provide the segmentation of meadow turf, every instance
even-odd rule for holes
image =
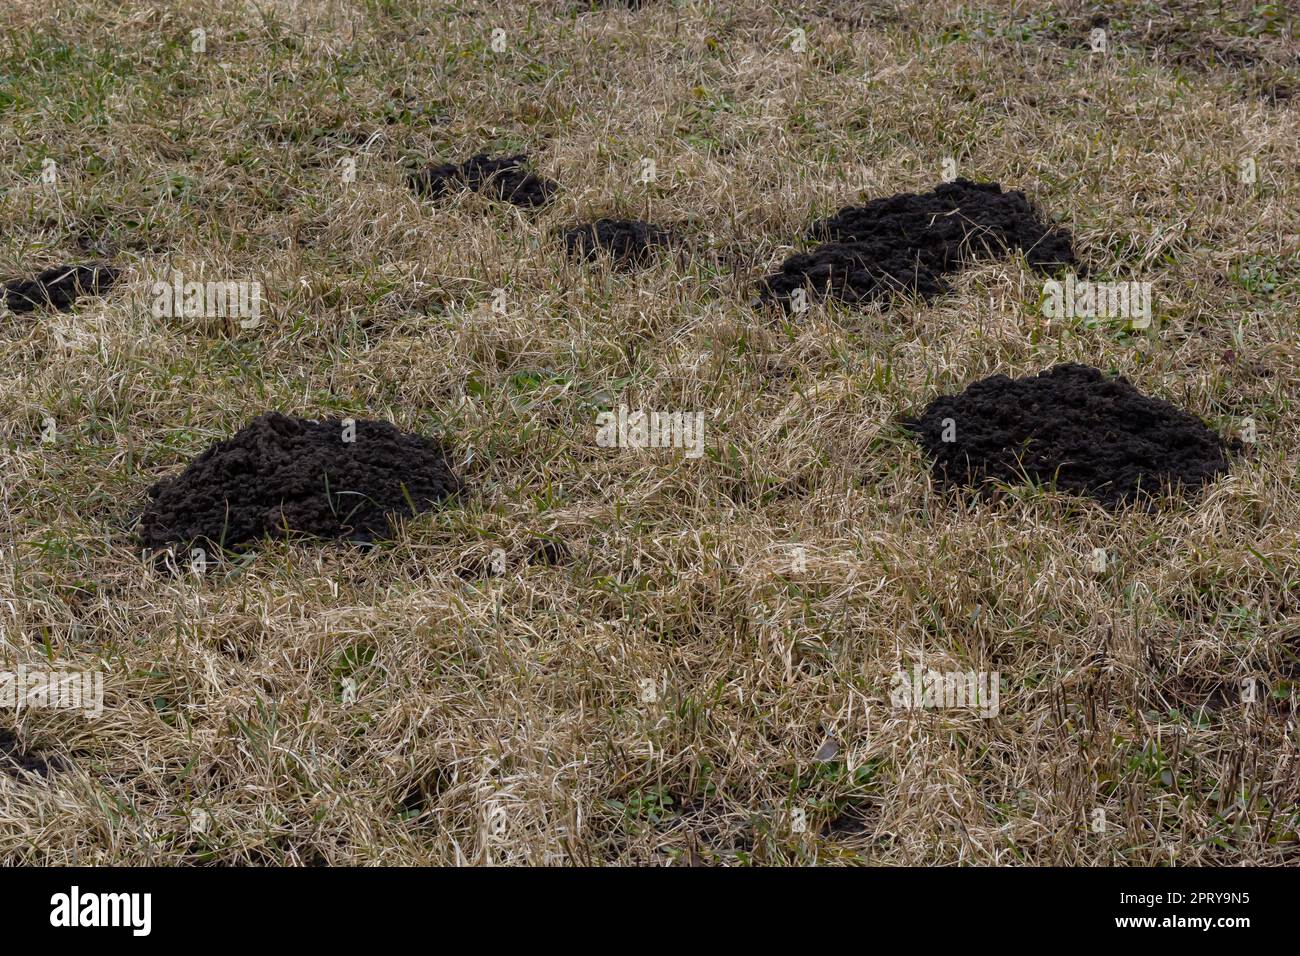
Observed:
[[[9,0],[0,7],[0,279],[28,277],[53,264],[106,261],[123,270],[112,290],[67,312],[0,313],[0,665],[103,671],[104,713],[1,709],[0,862],[38,864],[1280,864],[1300,862],[1300,479],[1297,474],[1300,301],[1300,35],[1288,4],[1184,0],[774,3],[396,0]],[[148,487],[266,410],[315,418],[381,419],[445,442],[467,490],[458,503],[415,517],[378,548],[279,540],[193,576],[142,559],[134,530]],[[1255,433],[1227,475],[1193,499],[1117,511],[1045,488],[1012,488],[991,502],[944,492],[900,420],[980,377],[1030,374],[1066,361],[1098,366],[1198,416],[1226,438]],[[952,295],[859,308],[816,301],[801,315],[754,303],[759,281],[806,244],[807,227],[846,205],[939,184],[948,158],[958,175],[1019,190],[1067,229],[1093,277],[1153,283],[1151,327],[1073,318],[1044,321],[1041,276],[1016,255],[954,276]],[[520,154],[562,189],[536,211],[467,192],[425,202],[407,184],[411,171],[481,153]],[[635,272],[567,257],[562,230],[603,217],[649,220],[684,240]],[[704,413],[704,455],[598,447],[596,414],[619,406]],[[914,666],[1000,673],[999,714],[892,707],[890,678]],[[261,323],[153,315],[151,287],[173,276],[261,283]]]

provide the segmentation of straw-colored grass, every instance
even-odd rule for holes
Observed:
[[[118,288],[68,314],[0,315],[0,670],[27,663],[104,672],[103,716],[37,709],[0,712],[0,728],[59,767],[44,778],[0,770],[0,861],[28,863],[459,863],[1282,864],[1300,858],[1300,765],[1291,691],[1300,680],[1300,492],[1296,421],[1300,222],[1297,26],[1283,3],[1109,2],[1108,52],[1090,53],[1091,5],[1079,2],[655,2],[568,2],[7,0],[0,12],[0,278],[100,257],[126,269]],[[323,543],[271,544],[198,580],[143,563],[130,529],[148,486],[265,410],[384,419],[446,440],[471,491],[460,505],[412,519],[389,546],[365,552]],[[897,417],[989,373],[1028,374],[1065,360],[1111,369],[1234,436],[1252,418],[1259,440],[1199,500],[1118,513],[1047,491],[1020,491],[988,505],[941,493]],[[751,306],[756,280],[793,251],[810,221],[853,201],[935,186],[948,156],[963,175],[1021,189],[1066,226],[1097,275],[1154,283],[1153,328],[1040,319],[1041,278],[1016,257],[965,272],[945,299],[863,311],[820,303],[799,317]],[[565,188],[551,208],[531,214],[475,195],[421,204],[405,186],[407,169],[479,151],[522,152]],[[672,224],[690,250],[632,275],[566,262],[553,230],[605,214]],[[177,270],[188,278],[261,282],[263,326],[152,316],[150,286]],[[598,448],[596,412],[618,406],[705,413],[706,455]],[[942,670],[1000,672],[999,715],[891,707],[891,675],[918,662]],[[561,540],[572,556],[558,567],[526,562],[536,538]],[[506,574],[464,578],[455,569],[500,550]]]

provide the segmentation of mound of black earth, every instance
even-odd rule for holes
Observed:
[[[1191,493],[1225,473],[1238,443],[1229,444],[1197,418],[1160,399],[1143,395],[1123,377],[1112,378],[1092,367],[1071,363],[1016,380],[1000,374],[974,382],[960,394],[938,397],[918,417],[902,421],[931,457],[933,478],[943,486],[967,486],[988,492],[991,482],[1013,485],[1032,483],[1091,497],[1112,508],[1177,492]]]
[[[24,749],[15,733],[0,727],[0,772],[19,778],[24,771],[43,777],[47,776],[54,767],[41,755]]]
[[[601,218],[592,222],[572,227],[562,234],[569,256],[576,259],[592,261],[603,255],[608,256],[614,265],[623,268],[631,268],[644,265],[653,259],[657,249],[670,245],[672,240],[668,231],[650,223],[634,220]]]
[[[52,309],[62,312],[70,311],[79,297],[90,295],[103,295],[108,291],[119,276],[118,270],[106,265],[65,265],[52,267],[29,279],[10,280],[2,283],[4,304],[13,312],[18,313]]]
[[[417,194],[429,198],[439,198],[463,188],[523,207],[539,207],[549,202],[559,188],[556,182],[527,171],[527,157],[523,154],[494,158],[484,154],[478,154],[459,164],[435,164],[412,173],[409,178],[410,185]]]
[[[904,294],[928,299],[950,291],[944,277],[978,260],[1005,256],[1020,249],[1030,265],[1044,272],[1077,265],[1069,231],[1048,223],[1021,191],[1003,191],[999,183],[979,183],[958,179],[921,194],[905,193],[845,209],[813,225],[807,238],[823,243],[809,252],[794,255],[762,283],[761,298],[789,305],[797,289],[803,289],[807,298],[833,298],[852,303],[874,303]]]
[[[253,420],[231,438],[210,446],[177,475],[154,484],[139,524],[140,543],[150,549],[197,542],[232,551],[265,538],[307,535],[366,543],[391,536],[394,520],[428,510],[460,489],[442,446],[420,435],[403,432],[388,422],[357,420],[350,431],[347,420],[318,422],[269,412]]]

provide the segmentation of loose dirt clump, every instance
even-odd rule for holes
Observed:
[[[270,412],[255,419],[228,440],[218,442],[199,455],[182,473],[153,485],[138,529],[143,546],[155,549],[178,543],[202,542],[232,550],[257,540],[300,534],[364,543],[391,536],[391,520],[423,512],[457,492],[460,487],[441,445],[381,421],[357,420],[352,442],[343,421],[317,422]]]
[[[23,748],[16,735],[10,731],[0,727],[0,771],[12,777],[19,777],[24,771],[43,777],[47,776],[53,768],[50,762],[40,755]]]
[[[2,285],[4,303],[13,313],[24,313],[39,309],[52,309],[62,312],[70,311],[78,298],[88,295],[104,295],[120,275],[118,270],[105,264],[76,266],[65,265],[49,268],[30,279],[5,281]]]
[[[978,183],[960,179],[923,194],[905,193],[842,209],[830,218],[815,223],[807,237],[824,243],[811,251],[788,258],[779,271],[765,279],[761,298],[789,304],[795,289],[804,288],[810,298],[832,297],[851,303],[871,303],[906,293],[929,299],[949,291],[943,277],[981,259],[1001,257],[1020,249],[1030,265],[1045,272],[1077,264],[1069,232],[1046,222],[1021,191],[1003,191],[999,183]]]
[[[668,231],[645,221],[603,218],[565,230],[563,238],[570,257],[590,261],[606,254],[619,268],[632,268],[643,265],[652,260],[658,248],[669,246],[672,240]]]
[[[438,198],[463,187],[522,207],[539,207],[549,202],[560,187],[553,181],[529,172],[526,168],[527,158],[524,154],[492,158],[486,154],[478,154],[459,164],[436,164],[410,174],[409,183],[417,194],[429,198]]]
[[[986,481],[1014,485],[1030,482],[1092,497],[1111,508],[1178,491],[1192,492],[1228,471],[1230,452],[1237,450],[1195,417],[1162,400],[1143,395],[1123,377],[1111,378],[1091,367],[1069,362],[1032,376],[1015,379],[1000,374],[974,382],[959,394],[935,398],[917,418],[902,421],[931,457],[934,480],[946,486],[959,485],[987,491]]]

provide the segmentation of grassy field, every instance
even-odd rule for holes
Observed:
[[[1300,606],[1297,366],[1300,295],[1300,46],[1296,18],[1282,2],[667,2],[349,0],[8,0],[0,12],[0,278],[93,258],[125,269],[116,288],[68,313],[0,314],[0,671],[26,665],[103,671],[104,713],[0,710],[10,748],[54,762],[45,778],[0,763],[0,862],[39,864],[1282,864],[1300,861]],[[267,409],[300,415],[378,418],[445,440],[469,489],[461,503],[410,520],[392,543],[368,551],[323,543],[269,544],[202,577],[169,574],[142,560],[132,532],[147,487]],[[1111,513],[1087,500],[1026,488],[982,504],[941,492],[898,418],[982,376],[1031,373],[1070,360],[1117,372],[1234,437],[1252,420],[1258,439],[1198,500]],[[1152,328],[1041,317],[1042,278],[1017,257],[966,271],[950,297],[862,311],[820,302],[800,316],[752,306],[757,281],[797,248],[809,222],[846,204],[937,185],[949,158],[960,175],[1021,189],[1073,234],[1095,275],[1153,283]],[[422,204],[406,186],[408,170],[480,151],[525,153],[563,192],[536,214],[473,194]],[[567,260],[554,229],[607,214],[675,227],[689,247],[632,275]],[[892,675],[918,665],[1001,674],[1000,713],[897,709],[889,700]],[[705,454],[599,448],[596,414],[619,405],[705,413]],[[262,284],[262,325],[153,316],[150,289],[172,275]],[[538,539],[559,542],[568,558],[552,565],[527,560]],[[464,574],[502,551],[504,574]]]

